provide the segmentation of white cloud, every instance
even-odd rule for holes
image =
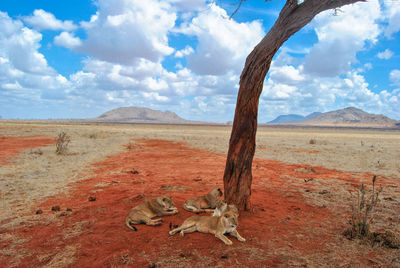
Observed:
[[[396,69],[390,72],[390,76],[389,77],[391,82],[395,85],[400,87],[400,70]]]
[[[65,21],[58,20],[53,14],[45,11],[41,9],[36,9],[38,10],[34,10],[34,12],[32,16],[23,17],[24,22],[38,30],[58,30],[71,31],[76,29],[77,27],[73,22],[69,20]]]
[[[391,38],[394,34],[400,31],[400,6],[398,1],[383,1],[385,16],[387,20],[388,24],[388,25],[385,30],[385,35],[387,38]]]
[[[62,33],[54,38],[54,44],[59,45],[57,46],[62,46],[67,48],[72,49],[76,48],[82,45],[82,42],[79,37],[75,37],[74,34],[73,34],[66,32],[62,32]]]
[[[315,29],[318,39],[318,43],[314,45],[305,60],[304,71],[313,75],[328,76],[334,76],[342,74],[350,70],[351,63],[356,62],[356,53],[364,48],[367,42],[375,43],[380,32],[378,25],[376,21],[381,15],[380,6],[378,1],[369,1],[345,6],[341,9],[342,11],[339,16],[332,16],[331,11],[327,11],[320,14],[315,18],[311,24]]]
[[[168,97],[159,95],[159,93],[155,92],[142,92],[142,95],[146,100],[150,101],[154,101],[154,100],[158,102],[168,102],[169,100],[169,98]]]
[[[40,43],[42,36],[39,32],[27,28],[19,21],[11,19],[6,13],[0,12],[0,23],[4,30],[0,32],[0,57],[7,59],[8,63],[12,68],[20,71],[33,74],[54,74],[55,72],[52,68],[48,66],[47,62],[43,54],[39,53]]]
[[[21,21],[11,19],[6,13],[0,12],[0,94],[0,107],[6,110],[26,110],[29,106],[29,116],[35,117],[42,113],[39,108],[48,112],[43,106],[49,107],[45,102],[49,100],[56,102],[61,101],[67,98],[66,91],[71,85],[69,81],[64,77],[58,74],[54,69],[49,66],[43,54],[39,52],[42,35],[35,30],[24,27]],[[37,113],[33,115],[32,110],[34,105],[37,109]]]
[[[264,32],[262,28],[261,22],[257,21],[246,23],[239,23],[233,20],[229,20],[226,11],[215,5],[210,5],[206,11],[201,12],[188,23],[181,26],[176,32],[197,37],[198,43],[194,53],[187,56],[188,66],[195,72],[202,75],[222,75],[227,73],[228,71],[233,70],[238,74],[243,67],[246,56],[250,53],[253,48],[264,36]]]
[[[276,68],[272,67],[270,71],[270,76],[271,78],[279,83],[284,83],[289,85],[296,84],[297,84],[305,79],[301,73],[301,68],[300,70],[296,69],[292,66],[288,65],[284,65],[279,68]]]
[[[177,58],[182,58],[191,54],[194,52],[193,48],[189,46],[186,46],[184,49],[176,51],[175,56]]]
[[[174,26],[176,18],[176,14],[172,12],[169,4],[163,1],[153,0],[146,1],[134,0],[99,0],[98,5],[99,9],[96,15],[92,17],[91,22],[85,22],[81,24],[85,29],[87,34],[87,39],[82,40],[82,45],[76,49],[102,60],[112,62],[129,65],[141,58],[157,61],[163,57],[172,53],[174,49],[168,46],[168,41],[167,34]]]
[[[203,10],[207,8],[206,1],[204,0],[169,0],[169,2],[173,4],[173,6],[179,10],[184,11]]]
[[[382,52],[379,52],[377,55],[377,56],[379,59],[383,59],[387,60],[391,58],[394,54],[390,49],[387,49]]]

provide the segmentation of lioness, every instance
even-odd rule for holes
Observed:
[[[176,234],[179,231],[182,237],[186,233],[191,233],[196,231],[204,233],[209,233],[213,234],[227,245],[231,245],[232,241],[227,238],[224,234],[228,233],[237,238],[240,242],[246,241],[245,238],[241,237],[236,229],[238,225],[238,215],[232,211],[228,211],[219,216],[192,216],[185,220],[181,226],[170,231],[169,234],[172,235]]]
[[[161,224],[162,220],[161,218],[156,219],[152,220],[153,217],[158,216],[173,215],[178,213],[178,209],[175,207],[171,196],[163,196],[148,200],[142,203],[131,209],[126,218],[126,225],[131,229],[136,231],[136,227],[130,226],[133,224],[139,224],[144,223],[147,225],[157,225]]]
[[[208,193],[206,195],[186,200],[184,204],[183,203],[183,208],[188,211],[196,213],[207,212],[213,212],[215,207],[216,207],[218,198],[222,196],[223,194],[220,188],[214,188]]]
[[[229,204],[223,199],[221,199],[217,201],[217,204],[212,216],[221,216],[224,212],[229,211],[231,211],[239,215],[239,212],[237,208],[234,204]]]

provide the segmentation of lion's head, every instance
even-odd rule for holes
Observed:
[[[220,188],[216,188],[212,189],[209,193],[211,195],[216,199],[219,199],[217,198],[222,197],[223,193]]]
[[[170,196],[160,196],[162,197],[157,197],[157,202],[164,210],[168,210],[167,211],[176,209],[172,200],[172,197]]]
[[[224,212],[221,216],[221,220],[223,224],[227,231],[228,232],[232,231],[237,228],[238,224],[238,215],[232,211],[226,211],[228,212]]]

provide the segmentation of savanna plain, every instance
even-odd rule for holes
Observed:
[[[258,127],[256,154],[253,163],[252,210],[240,213],[238,231],[247,241],[241,242],[230,236],[233,245],[227,246],[212,235],[198,233],[168,236],[169,227],[181,224],[191,213],[183,210],[182,205],[186,199],[207,193],[213,187],[223,187],[223,176],[231,126],[219,126],[128,124],[94,124],[48,121],[12,121],[2,120],[0,127],[0,267],[233,267],[400,267],[399,237],[400,233],[400,130],[334,128]],[[143,201],[161,195],[170,195],[180,211],[177,215],[163,217],[163,225],[155,226],[137,225],[137,232],[125,227],[125,218],[130,209]],[[367,215],[370,231],[379,234],[375,239],[359,238],[349,239],[345,231],[349,229],[363,195],[366,203],[378,192],[378,201]],[[57,155],[55,144],[60,133],[66,133],[69,141],[64,152]],[[372,179],[375,175],[377,180],[372,188]]]

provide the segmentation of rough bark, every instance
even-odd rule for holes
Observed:
[[[287,39],[306,25],[319,13],[325,10],[337,8],[349,4],[366,0],[306,0],[301,4],[297,4],[297,0],[287,0],[287,1],[274,25],[268,33],[247,57],[245,65],[240,78],[240,86],[238,94],[234,120],[229,144],[229,148],[224,175],[224,194],[227,201],[234,204],[241,210],[249,210],[251,206],[250,201],[252,177],[252,163],[255,151],[255,142],[257,126],[258,104],[264,81],[274,55]]]

